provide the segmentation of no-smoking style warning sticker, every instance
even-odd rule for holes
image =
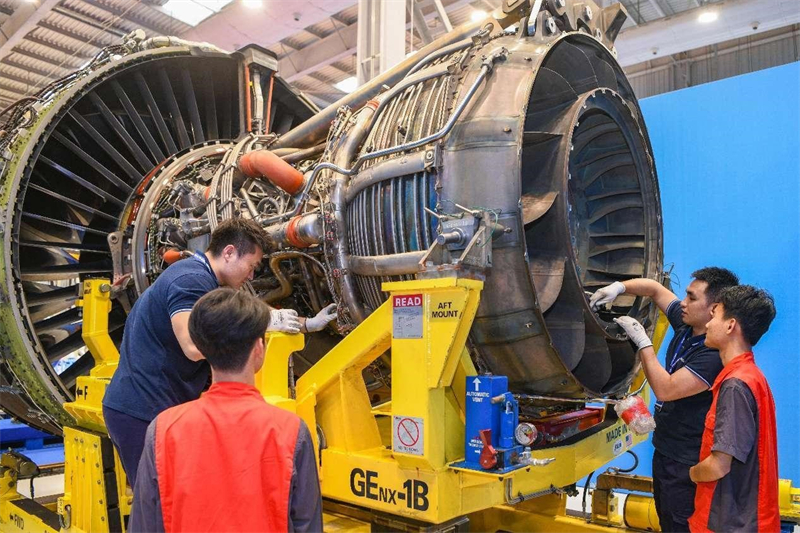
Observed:
[[[394,415],[393,420],[393,451],[403,453],[417,455],[423,455],[424,451],[423,440],[423,419],[418,417],[407,417]]]

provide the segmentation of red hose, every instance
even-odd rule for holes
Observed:
[[[253,178],[265,177],[271,182],[278,187],[293,195],[302,190],[304,179],[303,174],[289,164],[273,153],[267,150],[258,150],[246,154],[240,158],[238,165],[239,169],[248,177]]]

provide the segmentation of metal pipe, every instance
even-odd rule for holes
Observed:
[[[472,37],[463,40],[444,47],[435,52],[432,53],[417,63],[409,72],[410,75],[418,71],[428,64],[439,58],[470,47],[473,43]]]
[[[326,143],[320,143],[318,145],[302,149],[292,149],[292,152],[282,155],[281,158],[288,163],[294,164],[305,159],[309,159],[323,153],[327,145]]]
[[[348,263],[351,271],[355,274],[366,276],[392,276],[410,274],[414,274],[420,271],[419,263],[427,252],[425,251],[399,253],[392,255],[364,256],[358,256],[352,255],[348,257]]]
[[[347,202],[351,202],[359,192],[375,184],[388,179],[411,174],[415,174],[422,171],[426,168],[433,165],[434,159],[434,150],[428,150],[410,154],[404,157],[391,159],[378,163],[362,172],[349,183],[346,194]]]
[[[257,220],[259,216],[259,212],[257,208],[249,194],[246,190],[244,186],[241,187],[239,192],[244,199],[246,203],[248,209],[252,215],[253,219]]]
[[[379,76],[371,80],[355,91],[327,107],[310,119],[288,132],[280,138],[273,148],[294,147],[304,148],[318,143],[324,140],[327,135],[329,127],[339,108],[345,105],[353,109],[359,108],[372,99],[386,86],[392,86],[405,77],[408,73],[419,61],[415,54]],[[429,55],[446,46],[456,43],[478,31],[485,26],[492,26],[487,30],[492,31],[495,25],[494,21],[480,21],[469,23],[458,27],[418,51],[420,57]]]
[[[292,293],[293,285],[283,272],[280,266],[281,262],[287,259],[298,258],[305,258],[310,260],[315,263],[319,264],[319,261],[308,254],[302,252],[293,251],[277,252],[270,255],[269,264],[270,268],[281,285],[261,297],[266,303],[271,303],[279,301]]]

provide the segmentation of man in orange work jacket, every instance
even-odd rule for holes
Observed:
[[[205,295],[196,303],[189,318],[189,333],[193,342],[211,366],[213,384],[199,399],[166,410],[157,416],[147,429],[144,451],[138,469],[128,532],[254,532],[275,531],[322,532],[322,505],[314,451],[311,436],[305,423],[296,415],[268,404],[254,386],[255,375],[264,363],[264,335],[271,316],[267,305],[247,293],[221,287]]]
[[[690,469],[690,477],[697,485],[694,513],[689,520],[691,532],[721,531],[778,532],[780,528],[776,423],[774,400],[766,379],[755,363],[752,348],[768,329],[776,313],[772,297],[764,291],[751,286],[741,285],[723,290],[707,327],[705,345],[718,349],[724,367],[712,386],[713,400],[706,418],[699,463]]]

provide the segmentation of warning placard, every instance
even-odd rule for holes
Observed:
[[[423,419],[418,417],[407,417],[394,415],[393,420],[393,450],[396,452],[417,455],[423,455],[424,451],[423,440]]]
[[[421,294],[415,294],[411,295],[393,295],[393,337],[396,339],[417,339],[422,338],[423,328],[423,298]]]

